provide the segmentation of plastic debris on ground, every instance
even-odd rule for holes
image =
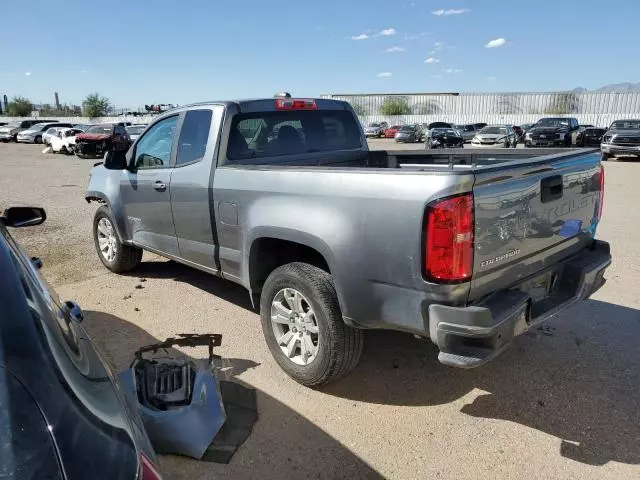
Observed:
[[[247,439],[258,416],[255,390],[231,381],[217,381],[213,372],[213,360],[219,356],[213,354],[213,348],[221,345],[222,335],[212,334],[181,334],[159,343],[143,347],[135,352],[135,358],[130,368],[120,373],[120,382],[126,393],[137,399],[145,429],[157,453],[176,454],[218,463],[228,463],[239,446]],[[207,368],[198,368],[193,360],[183,355],[169,356],[169,348],[175,346],[197,347],[207,345],[209,353]]]

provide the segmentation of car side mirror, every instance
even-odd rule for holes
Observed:
[[[5,225],[11,227],[15,228],[39,225],[43,223],[46,219],[46,213],[44,209],[39,207],[10,207],[4,211],[2,218]]]
[[[108,169],[119,170],[127,169],[127,163],[126,152],[122,150],[110,150],[105,154],[104,163],[104,167]]]

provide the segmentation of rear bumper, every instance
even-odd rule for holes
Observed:
[[[602,241],[594,241],[592,247],[582,251],[551,270],[556,276],[555,286],[547,296],[534,302],[529,294],[525,291],[524,284],[511,289],[498,292],[479,304],[466,307],[455,307],[433,304],[429,306],[428,331],[432,340],[440,348],[439,361],[444,364],[464,368],[471,368],[483,365],[497,356],[510,345],[514,338],[579,301],[588,298],[604,284],[604,272],[611,263],[610,245]]]

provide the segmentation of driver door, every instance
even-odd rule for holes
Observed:
[[[135,168],[124,171],[120,186],[120,191],[127,229],[134,243],[160,253],[179,256],[179,249],[172,217],[170,198],[171,177],[175,161],[177,132],[180,116],[177,114],[163,119],[152,125],[136,143],[127,156]]]

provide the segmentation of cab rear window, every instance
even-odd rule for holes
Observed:
[[[361,134],[356,120],[349,111],[331,110],[321,110],[305,111],[292,111],[262,112],[235,115],[232,125],[226,157],[233,163],[239,163],[243,160],[265,157],[358,149],[362,148]]]

